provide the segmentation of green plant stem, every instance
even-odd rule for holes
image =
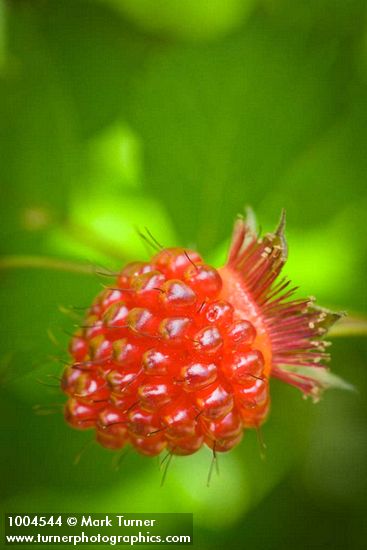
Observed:
[[[21,255],[11,255],[0,257],[0,270],[31,268],[40,269],[48,269],[73,273],[92,275],[96,274],[96,270],[95,266],[87,264],[64,260],[56,258],[43,256]]]

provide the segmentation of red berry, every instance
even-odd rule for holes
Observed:
[[[168,350],[161,347],[161,350],[153,348],[151,348],[145,352],[142,358],[142,363],[144,370],[146,374],[162,376],[163,375],[168,375],[170,370],[173,368],[179,357]]]
[[[64,372],[62,380],[62,386],[65,392],[72,396],[79,398],[91,399],[94,401],[104,399],[109,397],[109,391],[105,379],[94,371],[93,370],[78,372],[78,369],[67,368]]]
[[[172,454],[179,455],[189,455],[194,453],[198,451],[202,446],[204,442],[204,437],[201,435],[196,435],[192,436],[184,437],[173,440],[168,442],[168,447]]]
[[[238,221],[236,226],[227,264],[218,270],[205,264],[196,252],[179,248],[163,249],[149,261],[130,263],[121,272],[114,283],[98,295],[87,313],[82,327],[77,330],[69,346],[71,360],[62,377],[61,387],[68,397],[65,412],[66,420],[77,429],[94,428],[98,443],[111,449],[119,449],[128,444],[147,456],[157,456],[165,447],[171,454],[186,455],[194,453],[205,444],[213,450],[225,452],[239,444],[245,428],[256,428],[265,420],[269,410],[269,378],[272,373],[311,394],[320,389],[311,372],[326,357],[320,341],[321,331],[332,324],[332,314],[315,308],[306,300],[288,301],[287,282],[274,283],[284,263],[286,251],[281,225],[277,232],[260,239],[245,221]],[[287,364],[309,367],[310,375],[297,375],[282,367]]]
[[[239,408],[251,409],[255,409],[259,406],[263,405],[266,401],[268,397],[268,385],[266,379],[248,377],[248,380],[243,382],[242,384],[238,384],[235,390],[235,394],[238,402]]]
[[[205,442],[207,446],[211,448],[215,451],[226,452],[230,450],[236,446],[241,442],[243,435],[243,431],[240,434],[232,438],[224,439],[218,439],[214,440],[210,438],[205,438]]]
[[[214,326],[209,326],[211,327],[206,327],[200,330],[193,335],[193,347],[196,352],[204,356],[208,355],[210,356],[217,355],[223,344],[223,340],[220,332],[218,328]]]
[[[260,377],[263,373],[265,362],[262,354],[259,350],[254,349],[247,351],[238,351],[225,357],[223,364],[223,370],[231,381],[239,383],[248,381],[252,377]]]
[[[80,399],[72,398],[67,401],[65,408],[65,418],[69,424],[78,429],[85,429],[96,426],[98,415],[100,411],[103,407],[102,403],[87,402]]]
[[[159,455],[166,446],[167,442],[163,435],[158,434],[153,436],[149,435],[143,436],[138,436],[130,435],[130,441],[137,451],[147,456],[155,456]]]
[[[123,338],[113,342],[113,361],[116,365],[125,367],[132,366],[139,364],[141,360],[142,354],[142,350],[140,345],[132,340],[127,338]]]
[[[106,376],[106,380],[111,391],[117,394],[125,396],[135,395],[136,388],[139,388],[140,384],[143,379],[142,370],[138,367],[134,366],[117,370],[110,370]]]
[[[167,248],[158,253],[157,255],[152,258],[152,264],[161,272],[171,279],[181,278],[189,267],[193,265],[197,265],[202,263],[201,257],[194,251],[177,248]]]
[[[223,301],[215,301],[204,304],[203,308],[201,308],[201,313],[210,324],[215,324],[219,327],[226,327],[232,322],[234,310],[233,306],[229,302]]]
[[[253,325],[247,320],[242,319],[235,322],[229,326],[227,334],[226,341],[227,346],[232,348],[240,344],[245,344],[252,345],[256,337],[256,331]]]
[[[165,276],[158,271],[151,271],[149,272],[138,275],[131,280],[131,288],[135,291],[134,296],[136,305],[149,308],[157,308],[159,295],[162,292],[161,287],[165,281]]]
[[[139,406],[135,406],[128,414],[128,425],[129,433],[138,436],[146,436],[151,435],[158,431],[159,431],[159,421],[158,416],[154,414],[149,412],[145,409]]]
[[[190,324],[191,322],[190,318],[186,317],[170,317],[162,320],[160,324],[159,331],[160,335],[165,343],[170,346],[185,348],[187,344]]]
[[[96,426],[96,431],[97,441],[103,446],[113,449],[121,449],[127,442],[127,421],[126,414],[118,407],[111,405],[107,405],[99,414]]]
[[[112,305],[117,304],[123,304],[126,299],[126,295],[123,290],[115,289],[106,289],[104,293],[103,293],[98,301],[99,306],[102,313],[106,312]]]
[[[89,346],[87,341],[84,337],[82,331],[78,331],[72,339],[69,346],[69,352],[75,361],[83,361],[87,357],[89,350]]]
[[[132,308],[128,314],[127,319],[128,328],[131,333],[135,333],[137,336],[148,337],[156,335],[159,323],[159,319],[155,316],[153,312],[146,308]]]
[[[202,390],[196,391],[196,404],[201,413],[204,418],[213,419],[219,419],[223,417],[231,411],[234,405],[233,394],[231,389],[226,390],[220,383],[216,382]]]
[[[184,279],[199,297],[212,298],[218,296],[219,293],[222,287],[222,281],[218,271],[209,266],[203,265],[191,265],[185,272]]]
[[[172,383],[170,383],[168,377],[150,377],[139,387],[137,396],[142,407],[149,411],[156,411],[171,401],[177,393],[177,387]]]
[[[222,418],[218,420],[211,420],[201,419],[202,428],[206,436],[212,439],[213,441],[227,439],[231,439],[237,437],[241,433],[243,428],[240,415],[236,410],[232,410],[232,411]]]
[[[181,281],[177,280],[168,280],[162,287],[160,297],[161,306],[168,312],[173,312],[189,310],[190,311],[196,303],[197,300],[197,296],[189,286]]]
[[[160,412],[161,420],[163,426],[165,430],[165,434],[167,438],[174,440],[195,436],[197,432],[197,423],[196,418],[197,414],[190,400],[186,398],[180,402],[173,402],[162,408]]]
[[[217,367],[214,363],[192,362],[183,367],[180,372],[180,376],[182,377],[182,385],[183,389],[189,392],[196,391],[205,387],[209,385],[216,380],[218,371]]]

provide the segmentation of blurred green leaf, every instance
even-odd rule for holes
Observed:
[[[340,109],[340,101],[333,92],[338,79],[335,68],[338,62],[339,46],[337,41],[313,42],[307,33],[289,36],[284,40],[283,29],[272,28],[269,20],[260,16],[253,19],[244,32],[217,44],[200,48],[182,47],[163,49],[151,58],[136,84],[129,114],[129,122],[139,134],[143,144],[145,186],[163,199],[173,217],[180,235],[196,243],[200,249],[206,251],[226,235],[234,217],[246,202],[256,207],[264,198],[269,188],[276,185],[294,158],[323,132]],[[290,115],[296,123],[290,124]]]
[[[112,6],[119,12],[127,16],[136,24],[146,31],[153,32],[164,36],[188,40],[206,40],[220,37],[239,26],[256,3],[256,0],[228,0],[224,2],[216,0],[170,0],[97,0]]]
[[[0,74],[3,70],[5,65],[7,53],[7,39],[6,32],[7,34],[6,25],[6,9],[4,0],[1,0],[0,3]]]
[[[129,86],[144,62],[152,42],[129,27],[122,19],[116,18],[114,13],[100,5],[83,0],[63,0],[63,2],[38,4],[36,15],[49,53],[64,85],[76,106],[76,116],[81,134],[88,137],[115,121],[117,116],[125,110],[131,92]]]
[[[17,10],[9,9],[9,61],[7,73],[0,89],[0,112],[2,121],[0,132],[0,150],[3,161],[0,167],[0,181],[3,187],[2,196],[7,206],[3,211],[1,222],[3,234],[8,236],[2,243],[4,249],[9,251],[15,248],[15,242],[19,246],[18,250],[24,252],[25,245],[39,250],[41,236],[37,229],[37,217],[46,224],[58,222],[66,212],[70,185],[77,173],[78,142],[76,137],[75,114],[67,93],[60,85],[59,77],[51,61],[37,27],[36,19],[29,7],[23,5]]]

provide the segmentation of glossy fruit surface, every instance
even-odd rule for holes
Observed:
[[[227,264],[218,270],[205,264],[197,252],[180,248],[163,249],[149,261],[127,264],[110,287],[99,294],[87,312],[83,325],[75,334],[70,344],[71,364],[65,369],[61,385],[68,398],[65,408],[65,418],[70,425],[79,429],[95,428],[97,442],[110,449],[119,449],[130,443],[141,454],[155,456],[166,447],[172,454],[191,455],[205,445],[217,451],[228,451],[240,442],[245,429],[256,428],[266,420],[270,404],[269,379],[272,374],[315,396],[320,389],[312,375],[326,357],[321,337],[337,316],[315,307],[310,300],[289,300],[288,281],[274,282],[285,261],[286,251],[283,233],[283,221],[276,232],[259,239],[248,223],[241,220],[236,224]],[[299,376],[285,369],[287,365],[309,367],[310,375]]]

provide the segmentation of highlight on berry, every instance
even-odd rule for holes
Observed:
[[[65,367],[60,386],[68,397],[65,407],[65,419],[74,429],[94,429],[97,442],[107,448],[117,450],[129,445],[142,454],[155,457],[165,449],[172,455],[191,455],[205,445],[215,453],[228,451],[238,445],[247,429],[259,429],[270,412],[270,377],[275,377],[300,389],[304,395],[318,399],[323,389],[331,385],[333,379],[325,365],[329,358],[323,337],[340,315],[316,306],[313,298],[292,299],[295,289],[286,278],[278,278],[287,258],[287,248],[284,236],[285,219],[284,214],[276,231],[259,238],[251,216],[236,221],[226,264],[218,269],[206,264],[196,251],[180,248],[164,248],[156,242],[159,251],[147,262],[130,263],[117,273],[115,280],[100,293],[87,310],[84,320],[69,342],[70,363]]]

